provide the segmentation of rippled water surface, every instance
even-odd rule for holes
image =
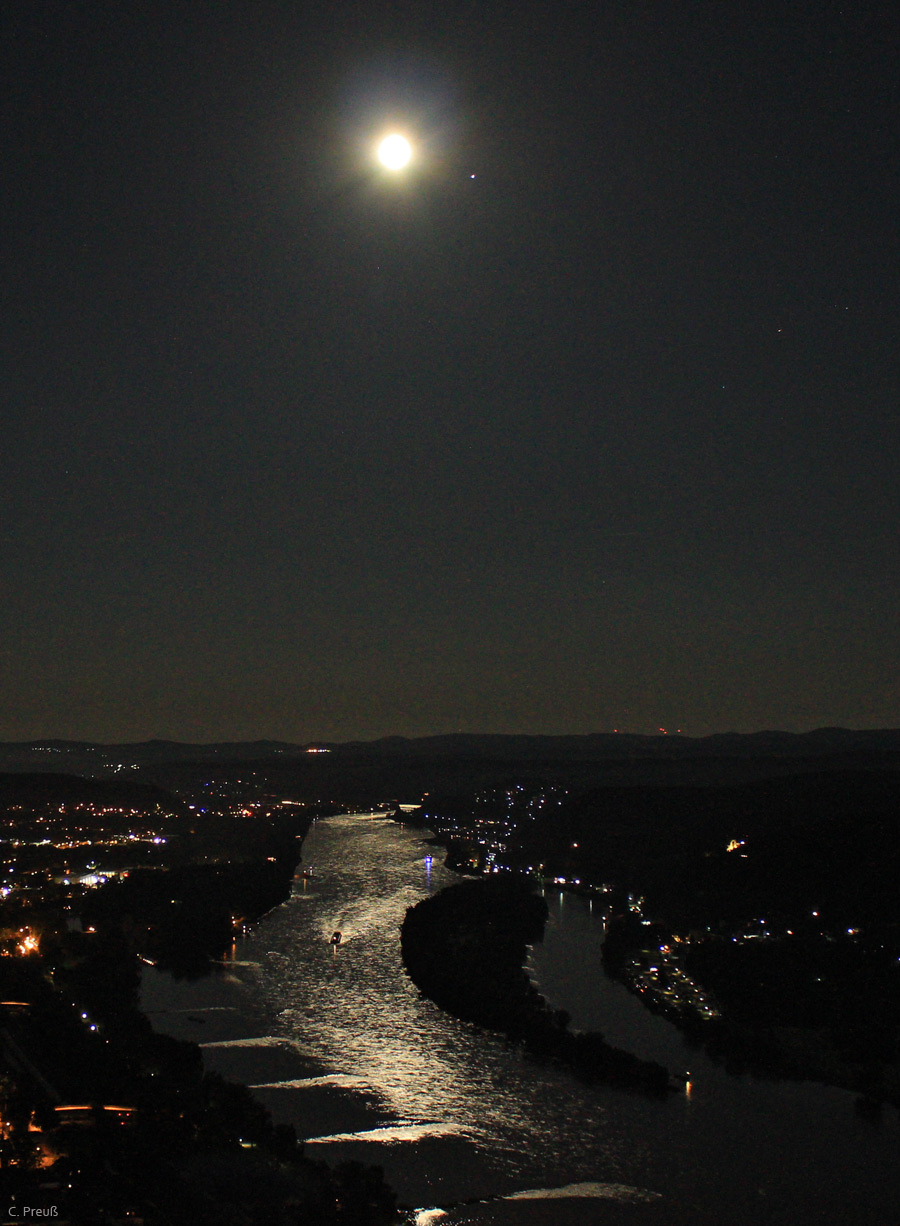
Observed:
[[[677,1222],[862,1224],[900,1222],[896,1113],[890,1112],[879,1127],[854,1116],[852,1095],[825,1087],[751,1082],[731,1077],[685,1049],[676,1031],[603,978],[599,966],[600,921],[577,899],[553,899],[546,948],[536,950],[532,965],[552,1003],[568,1008],[578,1024],[602,1027],[616,1041],[682,1069],[692,1061],[692,1093],[663,1102],[582,1084],[560,1069],[531,1064],[500,1040],[447,1016],[419,996],[404,974],[399,954],[399,927],[408,906],[457,879],[416,833],[377,817],[353,815],[319,821],[303,849],[314,877],[296,880],[292,899],[269,915],[214,978],[187,986],[151,972],[145,980],[145,1003],[159,1026],[204,1043],[208,1064],[250,1084],[278,1120],[291,1120],[313,1149],[330,1161],[351,1157],[380,1164],[406,1204],[444,1207],[473,1197],[530,1195],[421,1220],[484,1223]],[[343,935],[338,949],[329,944],[335,930]]]

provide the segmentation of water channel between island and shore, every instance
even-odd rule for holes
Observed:
[[[420,996],[402,969],[398,931],[407,907],[461,878],[442,865],[443,851],[426,843],[426,835],[378,816],[356,814],[318,820],[303,846],[312,877],[296,876],[292,896],[235,945],[231,955],[208,977],[188,983],[146,967],[142,1003],[158,1030],[202,1044],[206,1067],[249,1085],[278,1122],[292,1122],[311,1155],[333,1163],[350,1159],[381,1165],[403,1204],[420,1208],[419,1225],[532,1226],[646,1222],[751,1226],[900,1224],[900,1123],[892,1108],[877,1122],[856,1115],[854,1094],[822,1085],[734,1077],[688,1046],[672,1023],[649,1013],[624,987],[606,978],[600,966],[603,926],[599,906],[577,896],[547,893],[550,915],[544,940],[530,955],[529,970],[553,1007],[566,1009],[577,1029],[601,1029],[610,1042],[690,1076],[690,1090],[663,1101],[581,1082],[560,1067],[532,1063],[501,1039],[451,1017]],[[338,948],[329,943],[335,930],[343,935]]]

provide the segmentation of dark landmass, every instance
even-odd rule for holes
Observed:
[[[692,926],[741,921],[749,916],[818,911],[835,924],[857,927],[862,920],[888,922],[897,918],[895,886],[900,875],[900,772],[837,772],[785,777],[724,788],[601,788],[567,796],[548,818],[522,824],[511,844],[511,853],[521,862],[552,860],[556,875],[615,881],[618,886],[639,891],[679,924]],[[726,849],[733,841],[741,844],[731,852]]]
[[[182,793],[208,786],[255,787],[262,791],[280,791],[306,800],[365,805],[388,799],[417,800],[424,794],[462,792],[500,784],[510,778],[584,788],[595,786],[714,786],[801,773],[840,770],[900,769],[900,730],[822,729],[802,734],[767,732],[703,737],[596,734],[581,736],[517,736],[458,734],[418,738],[389,737],[371,742],[296,744],[268,741],[196,745],[161,740],[118,745],[53,740],[0,744],[0,771],[67,772],[96,777],[130,774]]]
[[[863,752],[900,754],[900,729],[854,730],[838,728],[824,728],[805,733],[766,731],[748,734],[726,733],[697,738],[679,735],[644,735],[620,733],[550,736],[545,735],[451,734],[418,738],[388,737],[371,742],[321,743],[335,752],[361,754],[424,757],[481,758],[514,760],[563,761],[656,757],[666,759],[694,757],[762,758],[787,756],[796,758]]]
[[[116,808],[150,812],[158,811],[168,813],[184,812],[184,806],[171,793],[152,782],[128,778],[86,778],[65,773],[8,772],[0,774],[0,812],[39,808],[43,806],[83,806],[92,805],[109,810]]]
[[[502,875],[452,886],[408,909],[400,935],[404,965],[419,990],[445,1010],[461,1018],[501,1033],[535,1057],[560,1061],[584,1077],[613,1085],[664,1094],[669,1090],[669,1076],[666,1069],[608,1045],[599,1033],[571,1033],[566,1013],[552,1011],[523,971],[527,945],[541,939],[547,916],[547,905],[522,878]]]
[[[784,1076],[812,1078],[855,1089],[872,1099],[900,1102],[900,930],[896,884],[900,877],[900,772],[826,771],[764,780],[728,788],[648,787],[583,789],[521,783],[473,794],[428,798],[417,817],[448,845],[448,864],[468,872],[502,870],[536,875],[546,882],[590,893],[601,901],[609,920],[606,966],[632,988],[647,1006],[669,1017],[731,1067]]]
[[[87,895],[81,913],[83,924],[103,934],[111,929],[128,933],[133,951],[180,977],[207,974],[210,958],[220,958],[230,949],[236,934],[288,898],[297,856],[297,844],[270,845],[273,855],[225,864],[180,866],[163,872],[146,869],[133,870],[126,878]]]
[[[202,762],[229,761],[240,762],[283,754],[299,754],[305,752],[303,746],[274,741],[233,742],[197,744],[160,740],[126,743],[107,743],[72,741],[51,738],[26,742],[0,742],[0,768],[6,771],[49,772],[71,772],[90,777],[98,777],[137,771],[148,765],[182,761]]]

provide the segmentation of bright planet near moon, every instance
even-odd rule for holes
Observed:
[[[412,149],[410,143],[400,134],[391,134],[384,138],[378,146],[378,158],[386,168],[393,170],[400,170],[409,162],[412,155]]]

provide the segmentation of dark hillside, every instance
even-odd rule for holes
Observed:
[[[0,809],[16,806],[35,808],[48,805],[92,805],[124,808],[131,807],[149,812],[158,805],[167,813],[177,812],[181,806],[174,796],[154,783],[136,781],[132,779],[91,779],[65,773],[0,773]]]
[[[852,918],[888,919],[894,912],[896,880],[900,879],[900,772],[838,772],[769,780],[727,788],[599,788],[577,796],[519,832],[516,854],[522,861],[551,863],[556,873],[592,880],[608,880],[640,890],[669,910],[691,903],[694,922],[738,918],[735,912],[773,906],[786,911],[829,906]],[[730,853],[726,850],[733,841],[742,844]]]

